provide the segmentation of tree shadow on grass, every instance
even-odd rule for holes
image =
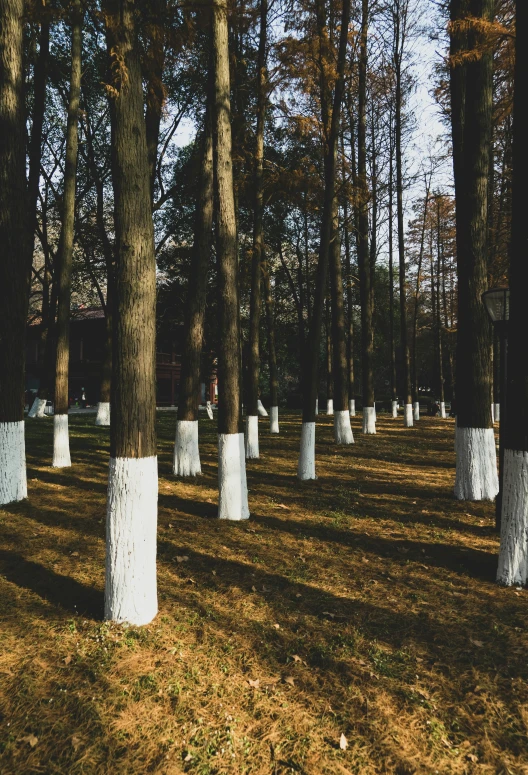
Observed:
[[[20,554],[0,549],[0,567],[3,577],[19,587],[33,592],[54,605],[58,606],[73,614],[83,615],[95,619],[101,619],[104,612],[104,599],[103,592],[92,587],[87,586],[68,576],[63,576],[52,571],[35,562],[26,559]]]

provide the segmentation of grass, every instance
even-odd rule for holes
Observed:
[[[140,630],[103,623],[104,533],[108,430],[93,427],[93,417],[70,417],[72,469],[51,470],[52,423],[49,419],[27,422],[29,500],[0,510],[0,771],[1,775],[44,773],[181,774],[252,773],[321,775],[354,773],[519,775],[528,773],[528,693],[527,592],[499,587],[494,583],[498,542],[493,529],[494,505],[487,503],[459,503],[454,500],[453,422],[424,418],[412,429],[404,429],[402,421],[378,417],[378,436],[363,437],[354,419],[355,446],[341,449],[333,446],[331,419],[320,415],[317,433],[317,481],[301,483],[295,477],[301,419],[293,414],[282,414],[280,437],[271,437],[261,419],[261,460],[248,463],[251,518],[248,523],[229,524],[215,520],[217,493],[214,423],[201,420],[202,477],[186,482],[170,475],[175,415],[164,413],[158,419],[160,480],[158,557],[159,614],[151,625]],[[349,745],[340,750],[342,733]]]

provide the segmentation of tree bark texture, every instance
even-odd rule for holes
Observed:
[[[389,327],[390,349],[390,373],[391,401],[397,401],[397,385],[394,319],[394,267],[393,244],[393,195],[394,191],[393,172],[393,158],[394,154],[393,139],[393,118],[391,109],[389,116],[389,173],[388,196],[388,240],[389,262]]]
[[[250,304],[249,345],[247,415],[258,415],[259,379],[259,351],[261,300],[261,281],[264,244],[263,218],[264,210],[263,172],[264,152],[264,137],[267,91],[266,55],[268,4],[267,0],[260,0],[260,22],[259,45],[257,59],[257,116],[254,183],[255,189],[253,243]]]
[[[333,218],[333,234],[330,252],[330,273],[332,321],[331,327],[332,333],[332,365],[334,388],[333,394],[334,402],[334,411],[342,411],[349,410],[348,373],[343,287],[339,231],[338,208],[337,197],[334,197]]]
[[[275,327],[273,303],[269,265],[269,263],[264,256],[263,267],[263,277],[265,297],[266,314],[268,337],[269,380],[270,400],[270,407],[278,407],[278,373],[276,356],[275,335]]]
[[[145,6],[147,13],[145,28],[147,44],[144,60],[145,79],[147,83],[145,121],[151,196],[153,202],[157,160],[157,154],[161,120],[163,106],[165,99],[165,89],[163,83],[163,72],[165,57],[165,49],[164,45],[165,31],[164,26],[166,7],[166,0],[151,0]]]
[[[25,333],[28,302],[28,284],[27,257],[29,234],[28,228],[25,153],[24,78],[23,61],[23,25],[24,3],[20,0],[0,0],[0,237],[2,256],[0,263],[0,423],[22,422],[24,418]]]
[[[233,182],[232,147],[230,112],[230,82],[227,7],[221,0],[213,0],[214,109],[214,162],[215,182],[218,279],[219,311],[218,383],[219,389],[218,434],[234,434],[239,432],[240,412],[240,355],[237,236]]]
[[[75,0],[72,7],[71,70],[66,135],[66,148],[61,232],[57,257],[58,287],[58,306],[56,332],[56,370],[54,398],[54,410],[56,415],[68,414],[69,398],[69,336],[70,314],[71,281],[74,234],[76,178],[78,147],[78,129],[81,79],[82,29],[82,13],[80,0]]]
[[[488,428],[492,425],[491,410],[490,324],[481,297],[487,286],[488,189],[489,155],[492,125],[492,52],[485,46],[478,57],[470,56],[464,65],[466,84],[463,132],[463,151],[460,168],[454,171],[463,177],[456,182],[458,295],[457,366],[457,426],[469,428]],[[470,0],[468,10],[473,18],[491,22],[493,17],[494,0]],[[473,25],[468,33],[467,45],[469,50],[482,47],[486,40],[477,26]],[[460,148],[454,155],[458,159]],[[453,131],[453,143],[457,134]]]
[[[114,95],[111,101],[112,115],[112,172],[115,203],[114,208],[116,260],[112,386],[111,458],[143,458],[156,456],[155,399],[156,270],[147,146],[143,102],[142,78],[133,3],[128,0],[108,0],[105,6],[108,48],[113,62]]]
[[[198,414],[201,367],[201,360],[209,262],[211,258],[213,235],[213,212],[214,190],[213,159],[213,117],[211,101],[211,89],[208,93],[200,160],[199,187],[196,209],[194,238],[192,260],[187,295],[184,342],[178,404],[178,420],[189,421],[198,420]]]

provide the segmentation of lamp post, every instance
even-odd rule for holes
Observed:
[[[504,435],[506,424],[507,405],[506,400],[508,330],[509,312],[509,288],[493,288],[483,293],[481,298],[499,338],[500,344],[500,365],[499,369],[500,377],[500,397],[499,446],[499,492],[496,498],[496,529],[500,532],[501,520],[501,511],[503,487],[504,452]]]

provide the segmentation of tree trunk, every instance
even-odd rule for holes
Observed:
[[[486,47],[482,52],[485,36],[478,24],[472,23],[469,28],[467,46],[470,52],[478,48],[481,56],[475,57],[471,52],[464,63],[466,87],[463,128],[463,152],[461,159],[459,146],[454,153],[455,188],[456,193],[458,292],[457,365],[456,387],[457,391],[456,477],[455,496],[463,500],[480,500],[493,499],[498,491],[496,455],[491,413],[490,326],[481,297],[487,286],[487,202],[492,100],[492,52]],[[493,0],[470,0],[468,11],[473,19],[491,22],[493,18]],[[453,145],[459,142],[457,118],[457,111],[453,110]]]
[[[352,290],[353,286],[350,235],[348,216],[348,197],[345,195],[343,203],[343,229],[345,252],[346,282],[347,296],[347,321],[346,344],[348,391],[349,405],[348,405],[350,416],[355,416],[355,391],[354,368],[354,343],[353,294]],[[345,158],[344,147],[344,140],[342,134],[342,157]],[[343,183],[345,178],[343,169]],[[351,145],[353,142],[353,138],[351,138]]]
[[[240,520],[249,518],[245,464],[244,439],[239,428],[241,410],[240,399],[240,339],[237,248],[237,235],[234,198],[230,109],[230,83],[227,8],[222,0],[213,0],[214,111],[214,151],[215,193],[217,208],[217,243],[216,248],[218,271],[219,315],[218,380],[219,391],[218,430],[219,517],[225,519]]]
[[[69,392],[69,336],[70,314],[71,282],[74,234],[76,179],[78,144],[78,129],[81,75],[82,31],[83,14],[80,0],[74,0],[72,8],[71,69],[66,136],[66,150],[61,231],[57,256],[58,288],[58,308],[56,332],[56,369],[54,399],[54,438],[53,467],[67,467],[71,465],[69,445],[68,422]]]
[[[263,268],[263,278],[265,294],[266,316],[267,321],[268,339],[269,377],[270,401],[270,433],[279,433],[278,404],[278,374],[276,357],[275,336],[275,330],[272,293],[271,286],[269,264],[264,255]]]
[[[164,27],[166,7],[166,0],[152,0],[145,6],[148,10],[145,27],[146,37],[148,42],[144,58],[145,79],[147,84],[145,118],[151,197],[153,202],[158,152],[158,145],[162,112],[165,96],[165,89],[163,83],[163,72],[165,56],[164,41],[165,32]]]
[[[213,169],[213,125],[211,84],[209,84],[203,137],[201,150],[199,188],[196,209],[194,239],[191,269],[188,283],[184,341],[178,403],[178,414],[173,463],[173,473],[180,476],[193,476],[201,473],[201,468],[198,441],[198,415],[204,321],[205,315],[208,270],[211,257],[213,234],[213,206],[214,192]]]
[[[390,347],[390,373],[392,416],[397,418],[397,385],[394,322],[394,270],[393,247],[393,160],[394,153],[393,142],[393,125],[392,108],[389,115],[389,173],[388,196],[388,239],[389,261],[389,325]]]
[[[443,405],[445,411],[444,379],[443,368],[443,355],[441,303],[441,284],[442,246],[441,221],[440,198],[437,196],[437,251],[436,274],[436,316],[435,320],[436,336],[436,346],[435,350],[437,367],[436,371],[438,396],[441,409]]]
[[[254,180],[255,189],[252,260],[250,306],[247,414],[246,454],[248,458],[259,458],[258,425],[258,412],[260,356],[259,349],[261,302],[261,281],[264,237],[263,230],[264,198],[263,183],[264,139],[267,79],[266,68],[267,24],[268,5],[267,0],[260,0],[260,29],[257,62],[257,118]]]
[[[333,214],[333,236],[330,251],[330,272],[332,323],[332,365],[334,389],[334,435],[336,444],[350,444],[354,441],[350,423],[350,414],[348,402],[348,372],[342,273],[340,241],[339,236],[338,203],[337,197],[334,197]]]
[[[26,261],[20,261],[20,252],[24,257],[29,249],[25,163],[25,137],[23,43],[24,3],[20,0],[0,0],[0,124],[2,128],[2,140],[0,144],[0,243],[2,247],[2,259],[0,263],[0,506],[27,498],[24,428],[24,395],[25,333],[28,302],[28,274]]]
[[[528,113],[526,109],[526,85],[528,81],[528,6],[521,0],[516,1],[516,48],[514,102],[512,205],[512,220],[510,262],[510,311],[508,327],[508,372],[505,398],[501,396],[502,406],[501,422],[505,422],[505,440],[502,502],[501,539],[497,580],[505,584],[526,584],[528,577],[528,544],[526,539],[528,522],[528,494],[526,484],[528,477],[528,354],[526,346],[526,309],[525,290],[528,285],[526,214],[526,181],[528,173],[528,151],[526,144],[528,129]]]
[[[333,415],[334,409],[334,386],[332,364],[333,361],[332,354],[333,349],[330,307],[330,299],[327,297],[325,301],[325,323],[326,345],[326,377],[327,415]]]
[[[116,255],[114,319],[114,344],[112,364],[112,413],[107,515],[107,541],[105,619],[139,625],[150,623],[157,612],[156,564],[157,486],[155,362],[156,306],[156,269],[142,80],[134,3],[129,0],[107,0],[104,6],[108,50],[114,61],[120,62],[122,69],[114,70],[113,88],[117,91],[111,102],[112,137],[112,166]]]
[[[105,308],[105,342],[102,368],[99,400],[95,424],[99,426],[110,426],[110,413],[111,391],[113,335],[113,312],[114,294],[112,289],[113,283],[113,267],[109,267],[112,269],[112,276],[108,271],[107,266],[107,292]]]
[[[367,62],[368,52],[367,47],[369,0],[362,0],[362,14],[359,49],[358,78],[358,181],[358,263],[360,287],[361,319],[363,426],[363,433],[372,434],[376,432],[375,419],[373,368],[374,341],[373,326],[373,313],[374,305],[372,279],[369,256],[368,231],[369,226],[368,219],[367,155],[366,144],[366,108]]]

